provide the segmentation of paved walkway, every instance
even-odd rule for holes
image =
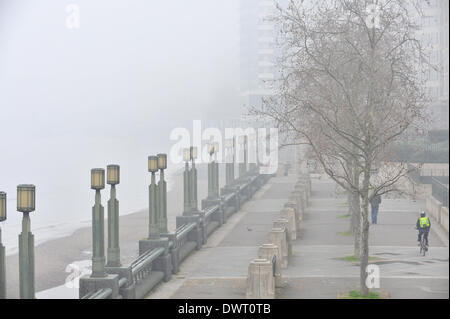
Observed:
[[[336,298],[338,294],[358,289],[359,285],[359,267],[357,263],[346,261],[342,258],[353,255],[353,237],[341,235],[349,229],[349,218],[341,218],[347,213],[346,198],[336,195],[334,182],[329,179],[312,180],[312,194],[307,212],[301,226],[301,237],[294,242],[293,250],[294,256],[290,266],[283,273],[289,284],[279,292],[278,298]],[[433,230],[429,235],[430,249],[426,257],[419,256],[415,226],[419,211],[426,205],[422,200],[414,202],[408,199],[383,199],[378,217],[378,224],[370,227],[370,256],[375,257],[370,263],[380,266],[380,290],[389,293],[391,298],[449,298],[449,264],[448,237],[446,243]]]
[[[273,221],[279,218],[279,214],[295,184],[295,176],[271,178],[254,196],[253,198],[242,206],[240,211],[232,215],[227,222],[210,236],[207,243],[200,251],[196,251],[182,263],[178,274],[174,275],[170,281],[157,287],[155,291],[148,298],[225,298],[245,298],[247,273],[250,261],[257,257],[257,252],[260,245],[268,242],[268,235],[272,227]]]
[[[258,246],[268,242],[268,234],[295,184],[294,176],[272,178],[261,190],[208,239],[208,243],[200,250],[191,255],[181,266],[180,271],[167,283],[160,285],[148,298],[245,298],[246,282],[249,262],[257,256]],[[344,257],[353,255],[352,237],[340,234],[347,231],[349,226],[349,219],[341,217],[346,214],[345,198],[336,194],[334,182],[328,179],[313,179],[311,200],[301,226],[301,236],[293,244],[293,257],[288,268],[282,272],[287,287],[277,290],[277,298],[335,298],[341,293],[359,288],[359,267],[356,263],[345,261]],[[381,277],[381,290],[389,293],[392,298],[449,298],[448,239],[446,244],[434,231],[430,234],[430,251],[426,257],[419,257],[414,226],[418,212],[424,203],[401,199],[383,199],[378,220],[379,224],[370,228],[370,255],[377,258],[372,262],[380,265]]]

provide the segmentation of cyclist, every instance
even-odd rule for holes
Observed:
[[[419,231],[418,238],[419,245],[420,245],[421,237],[424,236],[425,241],[427,248],[428,246],[428,236],[431,226],[430,220],[429,219],[426,215],[425,211],[420,212],[420,218],[417,220],[416,227]]]

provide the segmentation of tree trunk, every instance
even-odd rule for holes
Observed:
[[[369,228],[370,226],[368,217],[369,197],[369,191],[370,169],[370,165],[366,165],[364,176],[362,192],[361,220],[361,246],[360,269],[360,294],[367,297],[369,290],[366,284],[367,274],[366,270],[368,265],[369,251]]]
[[[355,258],[359,258],[360,256],[361,238],[361,212],[359,194],[356,192],[352,192],[351,198],[352,222],[352,232],[354,236],[354,254]]]
[[[360,197],[357,191],[354,190],[349,193],[350,197],[349,203],[351,210],[351,231],[354,236],[354,257],[359,259],[360,255],[361,231],[361,217]],[[355,166],[351,168],[352,175],[353,185],[359,185],[359,174],[358,170]]]
[[[347,196],[348,210],[348,214],[351,218],[350,223],[350,232],[354,233],[353,232],[354,226],[354,217],[353,219],[354,213],[352,205],[352,193],[349,191],[347,191]]]
[[[366,271],[368,263],[369,251],[368,238],[369,240],[369,232],[368,209],[368,205],[364,203],[361,211],[362,215],[361,244],[360,270],[360,291],[361,295],[365,296],[369,293],[366,283],[367,273]],[[368,201],[364,198],[364,202]]]

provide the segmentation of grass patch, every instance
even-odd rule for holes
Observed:
[[[342,294],[338,296],[338,298],[345,299],[387,299],[388,297],[388,295],[384,293],[381,294],[377,292],[369,292],[367,296],[361,295],[359,291],[355,290],[351,291],[347,294]]]
[[[344,232],[338,232],[337,235],[342,236],[350,237],[353,236],[352,232],[348,231]]]
[[[358,258],[353,255],[351,256],[347,256],[343,258],[344,261],[353,262],[360,262],[360,258]],[[371,261],[379,260],[379,258],[375,257],[369,256],[368,260]]]
[[[343,219],[351,217],[351,215],[349,214],[344,214],[346,215],[341,215],[336,218],[340,219]]]

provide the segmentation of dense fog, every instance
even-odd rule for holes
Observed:
[[[36,212],[32,213],[33,228],[75,220],[89,220],[94,197],[90,187],[90,169],[116,163],[121,165],[121,183],[118,188],[122,215],[146,207],[149,178],[146,156],[167,151],[174,142],[169,140],[170,131],[177,127],[192,128],[192,119],[201,119],[205,125],[219,125],[221,119],[237,117],[246,111],[239,106],[239,74],[238,1],[206,0],[185,1],[83,0],[69,2],[48,0],[32,1],[0,0],[0,190],[8,193],[8,220],[3,228],[5,237],[16,242],[17,230],[21,215],[15,211],[16,185],[24,183],[36,185]],[[78,5],[80,12],[80,28],[68,29],[66,6],[71,3]]]

